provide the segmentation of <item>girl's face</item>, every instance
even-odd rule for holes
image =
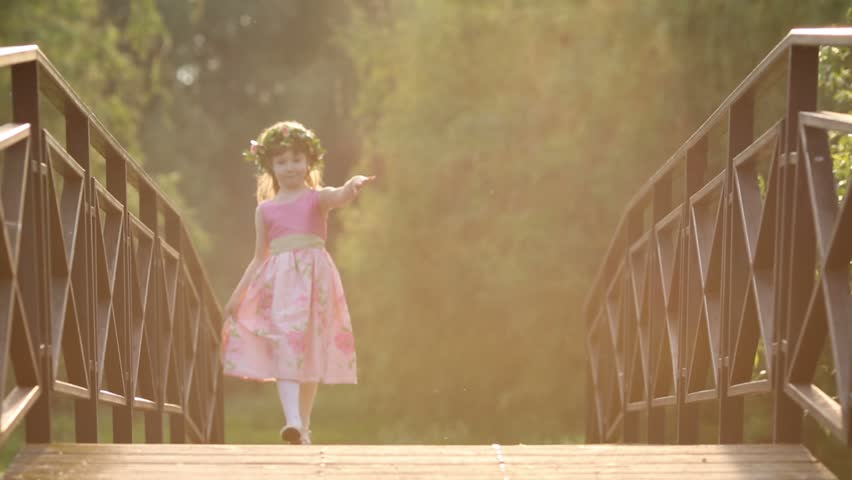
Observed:
[[[308,171],[308,164],[306,155],[301,152],[296,152],[288,150],[273,157],[271,161],[272,170],[281,188],[293,190],[301,188],[305,183]]]

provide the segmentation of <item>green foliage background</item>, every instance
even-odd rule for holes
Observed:
[[[634,190],[668,157],[775,44],[794,26],[845,23],[848,0],[670,1],[443,0],[247,1],[6,0],[0,7],[0,45],[38,43],[104,124],[159,180],[190,221],[216,290],[225,299],[251,257],[253,181],[251,168],[238,155],[261,128],[279,119],[296,118],[317,131],[328,149],[326,181],[338,185],[352,172],[380,175],[378,183],[353,206],[335,216],[332,248],[344,278],[357,335],[361,383],[358,387],[320,389],[314,432],[319,441],[451,443],[580,442],[585,418],[582,302],[624,205]],[[227,441],[272,442],[281,416],[272,386],[228,381]],[[823,52],[823,100],[842,112],[852,110],[847,52]],[[836,139],[838,171],[849,172],[849,138]],[[750,438],[763,439],[766,425],[755,419],[748,426]],[[2,98],[0,115],[8,115],[8,98]]]

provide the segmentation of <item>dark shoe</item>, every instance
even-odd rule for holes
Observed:
[[[282,440],[290,444],[297,445],[302,444],[301,437],[301,432],[299,428],[293,426],[285,425],[280,432],[280,436]]]

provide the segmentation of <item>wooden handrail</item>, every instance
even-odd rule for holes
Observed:
[[[0,149],[4,154],[1,218],[7,229],[0,242],[0,290],[0,304],[10,306],[0,314],[0,326],[11,333],[13,365],[0,359],[0,385],[13,367],[17,388],[1,403],[0,444],[26,416],[28,442],[50,442],[53,395],[75,398],[75,433],[78,442],[98,442],[98,404],[113,406],[113,442],[132,442],[133,412],[144,413],[146,442],[163,442],[163,418],[169,419],[170,441],[223,442],[222,382],[197,379],[222,378],[221,362],[194,361],[194,351],[218,352],[223,313],[181,215],[149,175],[137,164],[77,95],[37,46],[0,48],[0,67],[12,68],[13,123],[0,126]],[[65,145],[42,126],[40,98],[46,98],[65,118]],[[92,176],[89,152],[93,147],[106,161],[106,182]],[[187,339],[179,333],[188,321],[200,321],[199,334]],[[128,191],[132,186],[139,194],[139,216],[128,208]],[[200,406],[188,404],[189,392],[216,402]],[[189,318],[184,302],[204,304]],[[63,359],[67,378],[59,377],[59,359]],[[3,290],[3,285],[12,285],[11,291]]]
[[[589,408],[587,435],[589,442],[626,441],[697,443],[699,405],[716,404],[719,443],[738,443],[744,440],[744,397],[767,395],[772,399],[771,424],[773,442],[802,442],[803,415],[806,410],[844,445],[852,446],[852,396],[852,343],[849,257],[852,249],[852,194],[838,204],[829,143],[829,132],[852,134],[852,114],[816,111],[819,46],[852,46],[852,28],[793,29],[728,96],[712,114],[638,190],[626,205],[583,307],[587,328]],[[755,132],[755,111],[763,81],[781,66],[788,85],[779,116]],[[708,171],[708,137],[719,126],[728,131],[722,171]],[[833,350],[836,373],[819,386],[814,373],[823,343]],[[675,422],[674,439],[666,439],[665,421]],[[757,358],[765,359],[764,372],[752,372]],[[639,427],[639,413],[646,415],[645,429]],[[684,176],[674,178],[675,168],[684,170]],[[675,203],[672,192],[684,194]]]
[[[27,46],[4,47],[0,47],[0,68],[22,63],[34,61],[38,58],[39,50],[37,45],[25,45]]]

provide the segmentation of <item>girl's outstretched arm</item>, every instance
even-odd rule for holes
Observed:
[[[255,275],[257,270],[268,254],[265,226],[263,220],[259,204],[255,213],[255,219],[256,241],[254,256],[247,268],[225,307],[226,314],[233,314],[239,305],[244,291],[250,281]]]
[[[327,210],[343,206],[349,203],[358,196],[362,188],[375,180],[376,176],[370,176],[356,175],[351,178],[341,187],[326,187],[320,190],[319,202]]]

